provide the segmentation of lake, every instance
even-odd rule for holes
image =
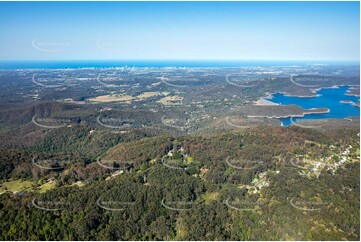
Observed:
[[[351,86],[341,86],[337,88],[327,88],[321,89],[316,92],[319,96],[311,97],[302,97],[288,96],[279,93],[273,94],[272,98],[268,98],[267,100],[283,105],[287,105],[294,104],[301,107],[305,109],[316,108],[327,108],[331,111],[329,113],[319,114],[307,114],[303,117],[293,118],[293,121],[315,119],[338,118],[345,118],[351,116],[360,116],[360,108],[349,103],[342,103],[341,101],[359,102],[360,98],[355,96],[348,96],[346,92]],[[280,120],[285,127],[291,124],[291,118],[282,118],[278,120]]]

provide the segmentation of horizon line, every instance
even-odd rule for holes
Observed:
[[[73,61],[224,61],[228,62],[247,61],[253,62],[256,61],[309,61],[313,62],[317,61],[336,62],[360,62],[360,59],[158,59],[156,58],[152,59],[148,58],[146,59],[0,59],[0,62],[22,61],[64,61],[68,62]]]

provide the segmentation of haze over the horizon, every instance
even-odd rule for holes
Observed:
[[[138,59],[237,60],[360,60],[360,19],[359,2],[26,2],[0,2],[0,60],[85,60]]]

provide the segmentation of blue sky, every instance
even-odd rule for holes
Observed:
[[[110,59],[126,60],[133,59],[184,59],[233,60],[359,60],[360,54],[360,22],[359,2],[105,2],[0,2],[0,60],[87,60]]]

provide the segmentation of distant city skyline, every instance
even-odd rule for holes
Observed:
[[[168,60],[299,60],[360,61],[360,2],[0,2],[0,60]]]

